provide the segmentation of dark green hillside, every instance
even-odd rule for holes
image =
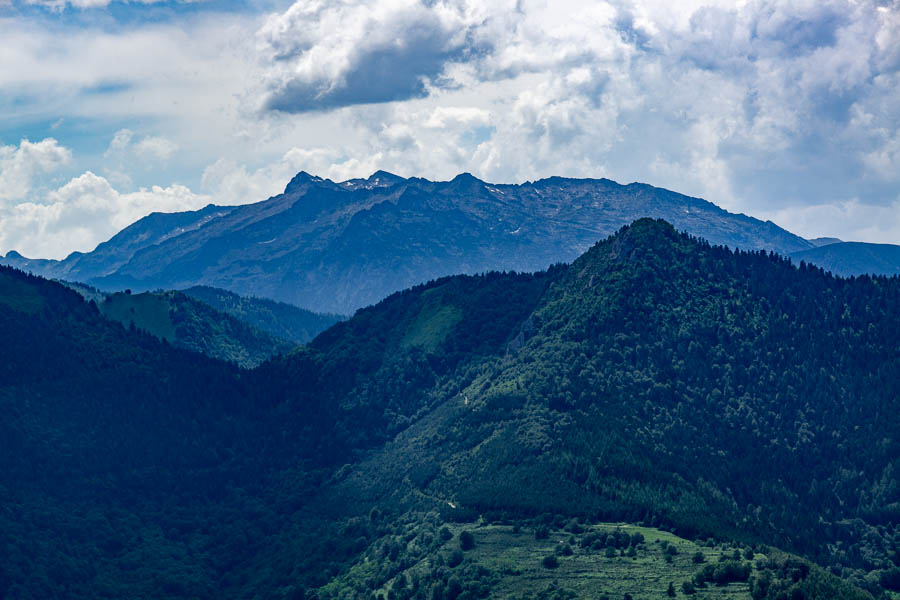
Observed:
[[[393,295],[319,334],[310,344],[246,372],[111,322],[66,287],[0,268],[0,428],[0,544],[0,596],[12,598],[419,598],[423,599],[522,598],[668,597],[668,582],[682,598],[686,580],[701,598],[866,598],[900,586],[900,505],[898,419],[900,379],[900,280],[881,277],[844,280],[763,252],[733,252],[681,235],[664,222],[641,220],[593,247],[573,264],[534,274],[497,273],[444,278]],[[606,531],[612,521],[646,533],[641,543]]]
[[[900,389],[900,281],[893,279],[840,280],[810,268],[798,271],[783,259],[760,253],[733,253],[690,240],[663,223],[641,220],[579,258],[552,287],[532,317],[537,329],[514,360],[503,361],[467,390],[476,405],[460,426],[470,430],[502,406],[504,414],[545,415],[544,445],[533,450],[500,448],[496,468],[507,465],[505,481],[566,477],[573,490],[549,501],[519,493],[511,502],[511,491],[489,480],[471,480],[465,499],[479,507],[546,511],[566,501],[573,509],[617,518],[662,520],[687,534],[721,532],[751,534],[833,564],[874,569],[889,555],[900,516],[896,471],[900,448],[896,435]],[[855,530],[866,530],[876,549],[828,552],[820,541]]]
[[[321,333],[312,343],[287,356],[262,365],[253,373],[258,389],[267,389],[280,404],[284,419],[301,438],[318,445],[313,450],[315,456],[338,465],[365,450],[382,443],[453,396],[482,372],[487,361],[505,354],[510,334],[525,321],[556,272],[532,274],[493,274],[445,278],[394,295]]]
[[[109,294],[97,305],[104,315],[127,326],[134,326],[169,342],[176,346],[205,354],[213,358],[235,363],[243,367],[254,367],[276,354],[285,353],[293,349],[295,344],[273,336],[240,319],[224,313],[181,292],[167,291],[135,294],[121,292]]]
[[[288,340],[296,344],[304,344],[310,341],[319,333],[345,317],[337,315],[316,313],[285,303],[262,298],[240,296],[226,290],[204,286],[195,286],[181,291],[185,294],[213,307],[277,338]]]
[[[85,284],[63,281],[62,284],[78,292],[85,301],[96,303],[102,314],[128,327],[132,325],[174,345],[248,368],[256,366],[274,355],[289,352],[296,344],[308,342],[314,335],[337,321],[337,317],[312,313],[288,305],[261,299],[239,297],[226,291],[212,288],[194,288],[183,292],[173,291],[146,292],[133,294],[129,291],[106,293]],[[272,332],[281,333],[288,337],[281,337]]]
[[[185,580],[195,592],[210,587],[210,557],[185,553],[184,540],[204,522],[205,508],[233,494],[229,489],[253,481],[260,464],[267,461],[263,441],[247,433],[259,429],[247,388],[236,368],[171,346],[151,336],[127,329],[105,318],[75,292],[60,285],[5,268],[0,269],[0,418],[0,499],[0,535],[4,554],[0,566],[0,596],[7,598],[76,598],[159,597],[170,581]]]
[[[350,448],[370,447],[416,423],[359,467],[343,474],[343,495],[365,504],[381,500],[392,506],[445,507],[452,501],[461,515],[530,515],[552,513],[662,524],[686,535],[715,535],[774,544],[809,555],[855,581],[876,580],[897,561],[898,508],[896,416],[900,397],[900,286],[897,279],[835,279],[813,268],[796,269],[786,259],[765,253],[733,252],[693,240],[661,222],[640,221],[592,249],[572,265],[541,278],[495,275],[484,279],[504,292],[490,303],[518,294],[514,312],[504,303],[494,308],[508,323],[486,318],[484,302],[470,318],[456,304],[470,298],[473,279],[455,278],[395,296],[321,335],[308,351],[262,368],[257,374],[286,383],[285,405],[313,405],[326,423],[335,423],[316,454],[346,462]],[[458,349],[482,341],[484,352],[474,355]],[[526,307],[549,284],[539,301]]]

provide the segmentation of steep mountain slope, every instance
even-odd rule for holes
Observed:
[[[817,265],[837,275],[850,276],[867,274],[888,275],[900,275],[900,245],[867,243],[859,242],[840,242],[825,245],[812,249],[796,252],[789,254],[796,262],[803,261]]]
[[[11,418],[0,423],[0,434],[7,443],[0,483],[13,508],[0,513],[0,529],[13,542],[0,571],[0,590],[14,597],[139,597],[369,598],[376,591],[406,598],[486,597],[493,582],[518,588],[533,572],[532,561],[518,566],[511,556],[533,557],[532,544],[500,557],[486,552],[496,529],[474,530],[486,554],[465,556],[457,566],[440,528],[461,534],[456,522],[499,523],[583,536],[604,521],[638,522],[688,538],[736,540],[743,553],[721,572],[743,572],[746,549],[773,559],[731,587],[707,586],[699,595],[778,597],[850,598],[856,596],[829,574],[764,547],[769,543],[814,559],[858,586],[880,593],[898,566],[900,347],[900,278],[838,279],[767,253],[726,251],[684,236],[665,223],[643,219],[593,247],[572,264],[533,274],[494,273],[444,278],[393,295],[319,334],[310,344],[246,373],[194,357],[189,369],[176,349],[104,321],[86,304],[45,307],[59,292],[53,284],[1,269],[0,334],[12,342],[0,347],[0,399]],[[592,540],[577,539],[576,559],[601,569],[624,568],[618,557],[601,564]],[[651,570],[662,549],[636,543],[634,560]],[[143,344],[152,355],[148,369],[124,359]],[[573,597],[542,586],[527,592],[535,597]],[[655,588],[635,591],[634,598],[659,597]],[[685,577],[689,565],[680,557],[671,563]],[[564,547],[560,548],[561,573],[570,569]],[[626,549],[607,534],[605,548]],[[777,583],[755,588],[766,576]]]
[[[482,302],[466,311],[472,280],[455,278],[391,298],[320,335],[305,353],[262,367],[257,373],[286,386],[281,394],[335,424],[317,451],[339,463],[348,462],[347,448],[377,446],[413,420],[415,424],[356,469],[345,473],[343,497],[437,509],[452,504],[465,513],[522,514],[558,513],[666,524],[685,534],[744,536],[804,552],[827,564],[876,572],[894,562],[900,496],[896,413],[900,396],[900,279],[837,280],[813,268],[796,269],[784,258],[762,253],[732,253],[680,236],[668,225],[642,220],[579,258],[572,266],[523,284],[516,310],[549,283],[517,329],[492,339],[508,339],[508,353],[469,364],[460,339],[485,336],[482,323],[494,323]],[[502,315],[509,305],[497,297],[493,307]],[[307,423],[309,430],[322,430],[322,423]],[[495,285],[512,289],[512,278]],[[824,542],[842,539],[844,547]]]
[[[226,313],[217,310],[205,303],[180,292],[167,291],[135,294],[121,292],[109,294],[97,305],[102,314],[128,327],[132,325],[176,346],[204,354],[213,358],[234,363],[247,368],[256,366],[274,355],[288,352],[295,347],[295,343],[276,337]]]
[[[377,172],[367,179],[336,183],[300,172],[287,186],[284,194],[219,215],[224,209],[212,207],[182,216],[184,232],[174,236],[172,226],[134,224],[124,240],[112,240],[86,256],[77,255],[50,267],[35,262],[30,266],[39,274],[87,282],[106,289],[177,289],[201,284],[224,288],[245,296],[264,296],[318,311],[348,314],[395,291],[441,276],[495,270],[539,270],[557,262],[571,261],[598,240],[638,218],[647,216],[667,219],[678,228],[720,244],[749,249],[769,249],[785,253],[812,248],[812,244],[770,223],[727,212],[708,202],[643,184],[620,185],[609,180],[551,178],[519,185],[493,185],[465,173],[446,183]],[[135,235],[148,228],[162,235]],[[140,248],[130,241],[141,239]]]
[[[136,251],[202,227],[211,220],[227,215],[233,208],[209,205],[201,210],[175,213],[153,213],[127,227],[89,253],[74,252],[62,261],[26,258],[13,250],[0,259],[0,263],[51,278],[85,282],[111,274],[130,260]]]
[[[182,290],[182,293],[236,318],[275,337],[291,341],[296,344],[304,344],[311,340],[318,334],[337,322],[345,318],[338,315],[314,313],[289,304],[256,297],[243,297],[225,290],[204,286],[197,286]]]
[[[0,266],[0,411],[0,439],[4,440],[0,458],[0,537],[4,544],[4,560],[0,562],[0,596],[13,599],[48,598],[151,598],[284,597],[298,581],[326,576],[329,565],[335,575],[359,549],[359,540],[343,533],[355,511],[343,512],[354,500],[323,493],[334,470],[334,454],[319,455],[334,427],[308,406],[289,406],[289,399],[278,395],[282,384],[256,374],[249,380],[244,372],[110,321],[72,289]],[[301,535],[287,539],[282,533],[294,523],[301,523]],[[270,552],[279,558],[270,566],[258,566],[259,557]],[[298,427],[296,421],[323,424],[322,429]],[[341,455],[360,453],[363,445],[341,449]],[[492,294],[503,296],[499,281]]]

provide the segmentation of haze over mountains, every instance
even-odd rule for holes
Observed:
[[[621,185],[609,180],[550,178],[518,185],[489,184],[465,173],[447,182],[401,177],[380,171],[370,177],[337,183],[301,172],[287,186],[284,193],[261,202],[235,207],[210,206],[195,212],[150,215],[128,227],[90,253],[74,253],[62,261],[30,260],[10,251],[2,262],[49,277],[85,282],[104,289],[178,289],[205,284],[242,294],[268,297],[318,311],[348,314],[403,288],[445,275],[501,270],[535,271],[554,263],[571,261],[595,242],[640,217],[664,218],[676,227],[714,243],[742,249],[764,249],[797,257],[841,274],[894,273],[900,268],[895,246],[833,244],[822,248],[771,223],[724,211],[710,202],[643,184]]]
[[[308,599],[395,597],[399,599],[486,598],[501,585],[536,592],[548,585],[554,565],[514,554],[491,559],[489,542],[553,555],[561,572],[589,559],[600,574],[634,565],[645,587],[623,589],[638,600],[663,597],[674,573],[720,597],[747,600],[868,598],[900,584],[898,453],[900,278],[839,279],[764,252],[735,252],[677,233],[669,224],[644,219],[597,244],[572,263],[532,274],[495,273],[445,278],[400,292],[328,329],[300,350],[247,371],[180,349],[106,319],[80,296],[56,283],[0,267],[0,407],[7,417],[0,421],[0,487],[6,558],[0,564],[0,594],[10,598],[237,597]],[[672,553],[646,539],[601,533],[596,520],[641,523],[645,533],[677,543]],[[595,598],[610,593],[610,580],[580,575],[578,594],[556,589],[539,598]],[[459,527],[466,527],[488,554],[454,555],[453,548],[466,550]],[[796,552],[828,569],[785,555],[772,546]],[[636,585],[633,576],[619,576],[616,590]],[[689,548],[709,553],[698,563],[683,553]],[[513,524],[528,531],[517,539]]]
[[[790,253],[791,257],[798,262],[802,260],[823,267],[837,275],[848,276],[870,273],[888,275],[900,275],[900,246],[891,244],[880,244],[857,242],[841,242],[825,244],[812,249]]]

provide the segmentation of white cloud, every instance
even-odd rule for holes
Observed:
[[[256,202],[283,192],[286,185],[300,170],[338,181],[346,180],[362,173],[371,173],[378,169],[380,156],[376,155],[363,162],[355,158],[349,159],[336,151],[322,149],[316,150],[308,150],[293,148],[276,161],[268,165],[255,169],[228,159],[220,159],[205,169],[202,180],[203,189],[211,195],[215,204],[222,205],[235,205]]]
[[[154,211],[170,212],[197,209],[209,203],[209,197],[196,194],[184,186],[174,185],[165,188],[157,186],[128,193],[120,193],[104,178],[89,171],[73,179],[61,187],[48,193],[40,202],[28,201],[0,208],[0,250],[6,251],[14,249],[29,257],[61,258],[74,250],[89,251],[128,225]]]
[[[104,28],[102,18],[96,27],[61,27],[32,19],[0,18],[0,48],[4,57],[4,68],[0,70],[0,106],[11,119],[15,117],[26,123],[55,122],[61,117],[70,122],[89,120],[105,137],[110,130],[110,123],[124,124],[140,138],[143,134],[133,123],[153,123],[153,136],[162,136],[181,148],[200,143],[221,149],[224,140],[230,139],[237,125],[239,98],[256,67],[252,40],[259,21],[239,15],[213,14],[170,22],[134,24],[126,27]]]
[[[491,45],[489,40],[477,34],[477,30],[493,13],[514,8],[513,1],[499,2],[489,10],[481,3],[464,0],[440,0],[429,2],[418,0],[338,0],[330,3],[317,0],[298,0],[284,13],[271,16],[259,31],[260,49],[265,61],[263,108],[292,113],[327,109],[350,105],[393,101],[425,96],[429,86],[438,80],[449,63],[467,60],[469,56],[486,50]]]
[[[72,155],[70,150],[60,145],[56,139],[47,138],[39,142],[31,142],[23,139],[18,146],[0,146],[0,201],[9,201],[23,198],[31,191],[34,179],[39,176],[52,173],[71,162]]]
[[[105,165],[105,170],[110,173],[115,173],[118,178],[123,179],[125,167],[146,166],[150,163],[165,163],[178,151],[178,145],[163,136],[146,136],[136,141],[136,136],[134,132],[128,129],[122,129],[116,132],[103,156],[107,161]]]
[[[863,203],[858,198],[843,202],[786,208],[773,213],[768,217],[790,230],[808,238],[833,236],[836,230],[840,230],[840,237],[845,241],[861,241],[896,244],[900,242],[900,198],[889,205],[876,205]]]
[[[153,160],[161,162],[165,162],[174,155],[178,148],[176,144],[165,138],[157,136],[158,137],[147,137],[143,139],[135,145],[134,149],[137,156],[145,160]]]
[[[103,156],[107,158],[114,157],[124,154],[128,149],[134,136],[134,132],[128,129],[122,129],[116,132],[107,149]]]
[[[185,181],[222,203],[257,201],[278,192],[300,168],[331,179],[366,176],[380,167],[404,175],[446,179],[463,170],[494,181],[515,182],[551,175],[608,177],[621,181],[643,181],[704,197],[732,209],[759,216],[780,215],[798,224],[806,206],[824,227],[828,214],[837,220],[826,234],[850,237],[867,230],[883,239],[890,234],[848,223],[848,214],[890,216],[900,175],[900,4],[839,0],[683,0],[612,0],[605,2],[529,0],[489,3],[466,0],[302,0],[270,16],[203,14],[183,20],[110,29],[59,28],[16,19],[0,20],[0,47],[10,68],[0,70],[0,107],[10,119],[26,118],[45,124],[66,118],[54,135],[78,150],[64,135],[69,123],[103,123],[103,137],[120,128],[104,157],[80,158],[73,172],[94,171],[122,192],[157,181]],[[6,189],[48,188],[47,173],[37,170],[15,184]]]

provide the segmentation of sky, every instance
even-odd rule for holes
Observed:
[[[300,169],[338,181],[384,171],[443,180],[465,171],[495,183],[519,183],[553,175],[638,181],[705,198],[729,210],[771,220],[805,237],[836,236],[846,240],[900,243],[900,0],[768,0],[727,2],[714,0],[491,0],[212,0],[206,1],[0,0],[0,254],[14,249],[29,257],[61,258],[73,251],[89,251],[130,223],[153,211],[193,210],[209,204],[244,204],[276,195]]]

